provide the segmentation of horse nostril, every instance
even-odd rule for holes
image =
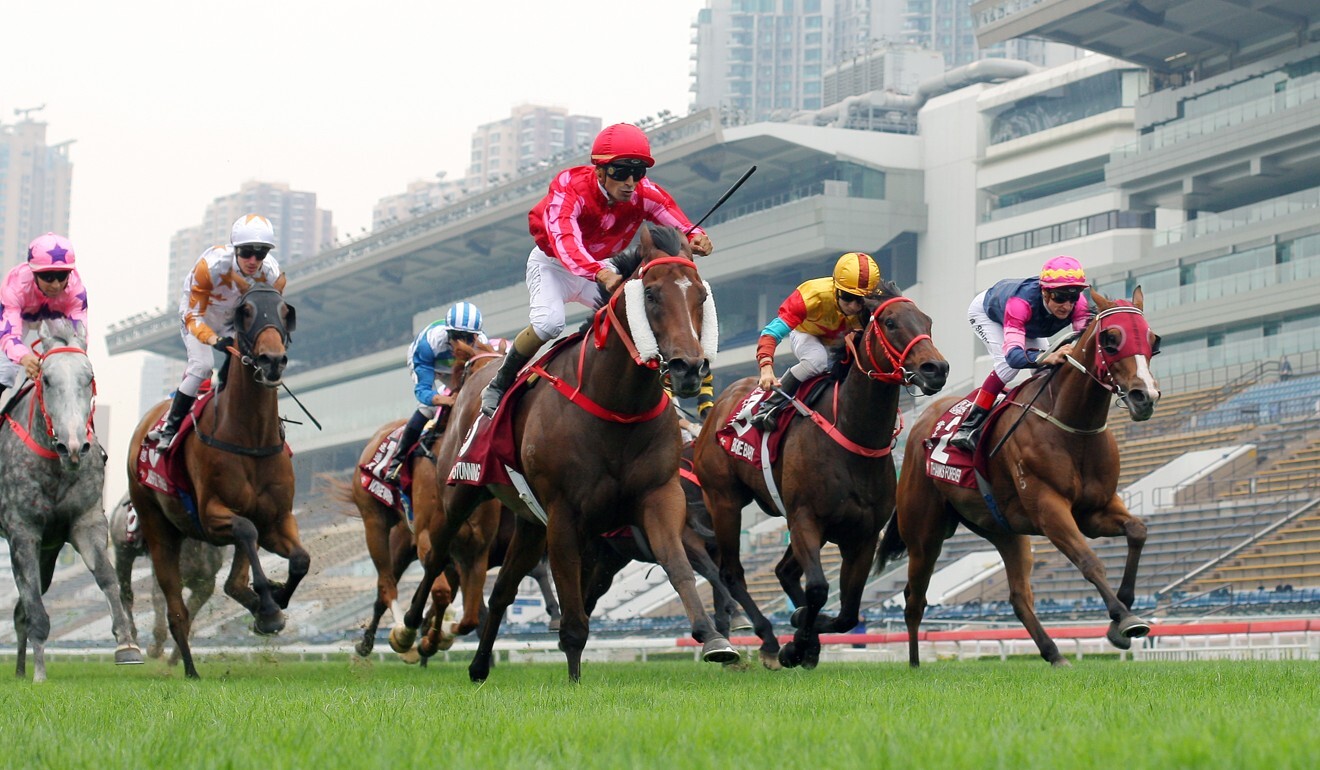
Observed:
[[[948,364],[945,362],[926,362],[919,365],[918,370],[925,379],[932,380],[939,379],[947,376]]]
[[[710,365],[708,359],[703,359],[701,365],[699,369],[699,373],[703,380],[710,374]]]
[[[64,457],[68,457],[70,455],[68,446],[65,443],[57,441],[55,445],[55,451],[60,455]]]
[[[1129,390],[1128,396],[1129,400],[1138,405],[1144,404],[1147,400],[1145,390]]]

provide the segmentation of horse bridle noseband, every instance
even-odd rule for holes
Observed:
[[[1100,344],[1099,337],[1106,330],[1102,323],[1104,318],[1122,313],[1133,313],[1144,317],[1144,312],[1135,306],[1125,305],[1115,305],[1098,313],[1093,322],[1097,325],[1093,336],[1096,346],[1095,356],[1097,373],[1092,373],[1086,366],[1069,355],[1065,357],[1065,361],[1085,374],[1103,388],[1114,394],[1123,405],[1127,408],[1127,393],[1113,377],[1111,369],[1111,362],[1121,359],[1111,359],[1104,351],[1104,347]]]
[[[15,432],[34,453],[46,459],[58,459],[59,455],[55,452],[39,445],[29,430],[36,412],[39,407],[45,427],[46,434],[50,440],[55,441],[55,435],[53,423],[46,408],[44,396],[44,379],[39,376],[34,381],[34,397],[30,403],[26,428],[14,419],[11,413],[5,413],[5,419]],[[87,438],[90,442],[94,437],[94,418],[97,390],[94,374],[91,381],[91,405],[86,426]],[[76,353],[86,356],[86,350],[72,346],[61,346],[43,352],[38,356],[43,363],[47,358],[60,353]]]
[[[862,366],[862,358],[850,334],[845,343],[852,355],[855,366],[868,377],[881,383],[911,385],[915,379],[916,373],[905,369],[906,360],[915,345],[924,340],[932,340],[931,336],[925,333],[917,335],[900,351],[887,337],[879,320],[880,314],[890,305],[903,302],[911,303],[912,299],[902,296],[895,296],[881,303],[871,315],[871,324],[876,326],[876,335],[864,334],[864,349],[869,369]],[[879,338],[881,349],[889,365],[889,371],[882,370],[873,346],[872,337]]]

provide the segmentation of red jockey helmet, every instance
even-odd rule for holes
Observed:
[[[650,167],[654,165],[654,160],[650,154],[649,140],[641,129],[631,124],[620,123],[608,126],[602,130],[594,140],[591,151],[592,163],[597,166],[603,166],[623,160],[630,160],[645,166]]]

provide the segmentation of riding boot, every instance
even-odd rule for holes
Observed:
[[[155,430],[149,431],[146,437],[157,441],[157,448],[162,450],[170,448],[184,418],[188,413],[196,400],[196,396],[189,395],[176,391],[165,424],[159,431]]]
[[[507,388],[513,383],[522,367],[530,360],[531,356],[520,354],[516,348],[512,348],[506,354],[500,368],[492,379],[483,390],[481,396],[481,412],[492,419]]]
[[[971,411],[963,420],[954,436],[950,439],[949,444],[969,452],[974,452],[980,437],[981,429],[990,410],[974,404]]]
[[[428,421],[423,429],[417,444],[419,453],[428,458],[434,460],[434,455],[431,450],[431,446],[442,429],[441,424],[441,420],[444,415],[447,408],[441,406],[441,411],[437,413],[437,416]]]
[[[414,411],[404,428],[389,466],[383,478],[387,482],[396,483],[404,463],[411,455],[411,451],[423,429],[428,418],[419,411]]]
[[[795,395],[800,383],[790,369],[782,378],[779,389],[773,392],[769,398],[762,402],[756,414],[751,418],[750,422],[764,433],[770,433],[774,431],[777,424],[779,412],[788,404],[790,399]]]

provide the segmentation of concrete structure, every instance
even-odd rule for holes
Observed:
[[[548,165],[553,158],[587,149],[603,124],[599,117],[568,114],[564,108],[525,104],[513,108],[508,118],[479,126],[473,133],[471,143],[471,161],[463,184],[471,191],[477,191],[497,185],[539,164]]]
[[[372,223],[372,230],[391,225],[445,205],[466,194],[466,179],[447,179],[444,171],[436,174],[437,181],[419,180],[409,183],[406,192],[382,198],[373,206]]]
[[[72,139],[48,146],[46,138],[46,123],[32,119],[31,114],[41,107],[25,110],[14,110],[21,118],[16,124],[0,124],[0,267],[5,271],[25,259],[27,246],[35,236],[51,231],[64,235],[69,234],[72,175],[72,164],[67,151]]]

